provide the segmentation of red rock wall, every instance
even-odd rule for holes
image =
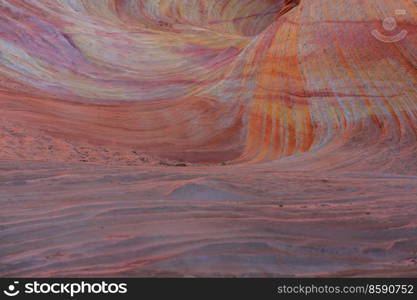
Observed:
[[[417,116],[416,3],[411,0],[223,0],[165,0],[161,1],[97,0],[56,1],[0,0],[0,257],[0,276],[413,276],[417,274],[416,260]]]

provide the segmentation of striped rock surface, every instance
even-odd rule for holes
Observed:
[[[116,0],[0,0],[0,231],[0,276],[417,276],[417,32],[417,8],[414,0]]]

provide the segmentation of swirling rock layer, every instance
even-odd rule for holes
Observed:
[[[417,113],[416,6],[413,0],[223,0],[70,0],[0,0],[0,204],[0,276],[413,276],[417,275],[417,197]],[[400,10],[406,13],[396,17],[398,28],[389,32],[382,27],[382,20]],[[394,43],[385,43],[371,33],[375,29],[388,36],[406,32],[406,37]]]

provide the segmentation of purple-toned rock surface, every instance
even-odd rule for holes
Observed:
[[[417,276],[417,62],[416,3],[412,0],[111,0],[0,0],[0,276],[26,277],[131,276],[312,276]]]

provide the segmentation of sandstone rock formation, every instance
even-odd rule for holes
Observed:
[[[111,0],[0,0],[0,256],[0,276],[413,276],[417,275],[417,114],[416,3],[412,0]],[[389,29],[382,20],[393,16],[396,23]]]

